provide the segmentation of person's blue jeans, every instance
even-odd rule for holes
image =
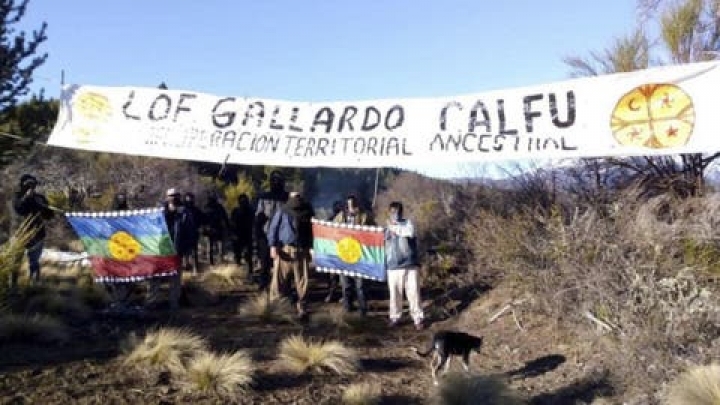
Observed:
[[[29,266],[29,278],[31,282],[38,282],[40,279],[40,260],[43,250],[43,241],[41,241],[27,249],[27,254]]]
[[[360,277],[352,277],[344,275],[340,275],[340,279],[342,288],[342,298],[343,306],[346,311],[352,310],[352,301],[351,281],[355,288],[355,297],[357,301],[358,307],[362,315],[365,315],[367,311],[367,304],[365,298],[363,286],[363,279]]]

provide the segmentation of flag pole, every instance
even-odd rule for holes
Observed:
[[[374,209],[376,208],[376,200],[378,192],[379,182],[379,176],[381,168],[377,167],[379,168],[376,168],[375,178],[374,191],[372,203],[373,210]]]

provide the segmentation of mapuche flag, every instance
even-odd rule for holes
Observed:
[[[94,271],[96,282],[122,282],[137,281],[150,278],[175,275],[181,263],[176,253],[165,222],[162,208],[104,212],[70,212],[65,215],[83,244]]]
[[[314,260],[317,271],[323,272],[336,273],[382,281],[386,280],[385,250],[384,243],[384,228],[375,226],[350,225],[313,219],[313,238]]]

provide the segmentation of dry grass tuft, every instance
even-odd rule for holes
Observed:
[[[379,405],[382,400],[382,391],[380,385],[367,383],[357,383],[349,385],[343,392],[342,401],[343,405]]]
[[[356,354],[354,350],[337,341],[317,342],[307,341],[301,336],[295,335],[287,338],[282,341],[280,347],[280,358],[287,366],[291,370],[298,373],[311,372],[320,372],[329,371],[341,375],[348,375],[356,373],[359,367],[359,362]]]
[[[264,323],[280,323],[293,322],[292,314],[294,309],[286,298],[270,299],[268,293],[262,293],[247,301],[240,305],[238,312],[243,316]]]
[[[0,246],[0,307],[4,308],[8,306],[7,298],[7,294],[10,288],[9,282],[11,274],[19,272],[21,267],[25,251],[25,246],[34,236],[37,231],[32,225],[33,217],[27,217],[19,226],[11,238]]]
[[[462,373],[447,373],[440,381],[439,385],[433,394],[430,403],[434,405],[472,405],[476,404],[489,405],[518,405],[526,403],[521,398],[504,383],[500,380],[494,377],[475,375],[470,375]]]
[[[720,365],[714,364],[712,365],[695,367],[685,372],[672,382],[669,393],[668,404],[673,405],[716,405],[720,404]]]
[[[241,351],[230,354],[217,355],[210,352],[202,351],[192,358],[186,366],[178,370],[173,370],[173,373],[178,375],[182,386],[187,390],[214,394],[226,400],[233,399],[248,388],[253,380],[254,367],[250,356],[246,353]]]
[[[39,344],[54,344],[67,342],[69,338],[69,334],[65,325],[57,319],[50,317],[41,315],[29,316],[21,316],[13,314],[9,314],[0,316],[0,342],[4,343]]]
[[[211,267],[203,276],[202,279],[205,282],[218,284],[222,286],[227,286],[232,287],[243,283],[241,282],[246,279],[247,273],[245,268],[234,264],[225,264]]]
[[[125,364],[138,367],[150,366],[173,370],[183,369],[189,360],[206,350],[207,344],[202,338],[185,329],[167,328],[162,328],[145,336],[141,341],[136,336],[131,335],[126,343],[126,349]]]
[[[347,312],[343,309],[339,307],[334,307],[328,310],[319,313],[310,318],[314,327],[331,327],[343,332],[357,333],[376,329],[379,327],[385,327],[384,323],[380,325],[371,318],[362,316],[357,312]]]

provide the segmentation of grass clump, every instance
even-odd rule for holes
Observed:
[[[342,397],[342,403],[345,405],[379,405],[382,400],[382,392],[381,388],[378,384],[362,383],[350,384],[343,392]]]
[[[291,370],[298,373],[311,372],[324,372],[328,371],[340,375],[350,375],[356,373],[359,367],[359,362],[356,354],[354,350],[344,345],[338,341],[316,342],[309,341],[298,335],[294,335],[282,340],[280,347],[280,358],[286,365]]]
[[[207,344],[202,338],[185,329],[169,328],[162,328],[156,331],[149,333],[141,340],[131,334],[126,344],[126,355],[124,361],[126,365],[140,367],[150,366],[171,370],[182,369],[190,360],[206,350]]]
[[[203,350],[190,360],[187,365],[179,369],[174,370],[173,373],[178,375],[182,385],[187,390],[213,394],[227,400],[233,399],[247,389],[253,381],[254,366],[250,357],[247,353],[241,351],[230,354],[215,354]]]
[[[716,364],[705,366],[697,366],[686,371],[673,381],[670,387],[668,402],[669,405],[716,405],[720,404],[720,365]]]
[[[292,321],[293,308],[287,299],[283,298],[270,298],[267,292],[256,296],[241,305],[238,310],[239,314],[247,318],[266,323],[283,323]]]

